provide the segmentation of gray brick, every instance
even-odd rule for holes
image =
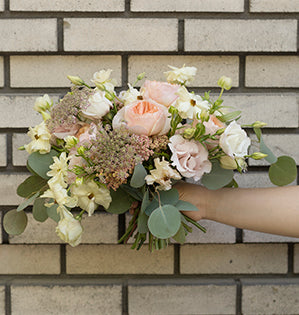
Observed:
[[[213,284],[199,285],[159,285],[129,286],[129,315],[153,315],[176,314],[180,315],[187,314],[234,314],[235,310],[235,301],[236,287],[233,285],[217,285]]]
[[[244,285],[242,289],[242,314],[298,314],[299,304],[299,284],[286,285],[274,284],[263,285]]]
[[[57,23],[56,19],[2,19],[0,23],[1,34],[0,49],[2,51],[57,51]]]
[[[232,274],[257,274],[286,273],[288,268],[287,263],[287,245],[281,244],[235,244],[233,245],[183,245],[181,248],[181,263],[180,265],[182,274],[219,274],[223,273]]]
[[[250,0],[250,11],[253,12],[282,12],[280,13],[289,12],[299,12],[299,1],[297,0],[275,0],[277,1],[269,0]]]
[[[170,70],[168,66],[169,65],[180,67],[184,65],[197,67],[198,71],[194,81],[189,86],[198,86],[205,87],[210,86],[212,87],[217,86],[217,82],[221,75],[224,74],[232,78],[234,88],[239,85],[239,58],[235,56],[129,56],[129,82],[133,83],[139,73],[146,72],[146,77],[150,80],[164,81],[166,80],[164,72]]]
[[[18,185],[22,183],[29,175],[29,173],[27,174],[22,173],[18,173],[16,174],[11,174],[5,175],[7,174],[0,175],[0,194],[1,198],[0,201],[0,205],[17,205],[24,200],[22,199],[24,198],[18,197],[16,192]]]
[[[70,274],[173,274],[173,247],[170,247],[162,251],[158,251],[151,253],[145,245],[140,251],[131,250],[129,245],[81,245],[72,249],[69,245],[67,248],[67,273]]]
[[[120,285],[78,285],[73,286],[69,285],[61,286],[63,285],[35,286],[32,285],[22,286],[13,285],[11,289],[12,311],[12,315],[21,314],[25,315],[40,314],[44,315],[51,314],[62,314],[66,315],[81,314],[96,315],[100,314],[115,315],[122,315],[122,308],[121,304],[122,298],[121,290],[122,290]]]
[[[177,37],[178,24],[176,19],[153,19],[129,18],[125,19],[121,18],[110,18],[108,23],[107,19],[97,18],[70,18],[65,19],[64,38],[64,47],[66,51],[177,51]]]
[[[59,246],[51,245],[44,246],[36,245],[0,245],[0,263],[1,267],[0,272],[2,274],[60,274],[60,250]]]
[[[11,87],[71,87],[71,82],[67,79],[67,75],[74,75],[79,76],[89,84],[91,84],[90,80],[94,73],[102,69],[113,69],[112,78],[113,76],[121,86],[121,56],[12,56],[10,65],[11,73]]]
[[[271,183],[271,182],[269,178],[268,173],[264,172],[260,172],[248,171],[248,173],[244,174],[236,173],[234,177],[240,187],[245,188],[257,188],[270,187],[274,187],[275,185]]]
[[[242,110],[242,116],[238,123],[243,124],[250,124],[258,120],[269,124],[265,127],[278,128],[298,128],[299,121],[298,104],[298,99],[296,94],[269,94],[263,93],[261,94],[225,94],[223,97],[224,105],[233,106],[235,110]]]
[[[194,19],[185,21],[185,50],[190,51],[269,51],[273,52],[278,51],[296,51],[297,25],[296,20],[215,20],[200,20]]]
[[[299,242],[299,238],[288,237],[270,234],[252,231],[247,230],[243,230],[243,242],[248,243],[274,243]]]
[[[15,133],[14,135],[13,133],[12,141],[13,147],[12,145],[13,159],[13,165],[18,166],[25,166],[27,162],[27,159],[29,155],[26,150],[19,150],[18,148],[30,142],[30,139],[27,134],[21,134]]]
[[[0,286],[0,312],[1,314],[5,314],[5,288],[4,286]]]
[[[6,158],[7,150],[6,135],[4,134],[0,134],[0,145],[1,149],[0,154],[0,166],[6,166],[7,162],[7,156]]]
[[[10,11],[66,11],[87,12],[92,11],[96,12],[109,11],[124,11],[124,0],[100,0],[102,1],[94,0],[85,1],[83,0],[73,0],[69,1],[59,0],[55,1],[39,0],[29,0],[25,1],[19,0],[10,0]]]
[[[163,0],[165,1],[153,0],[149,1],[145,0],[131,0],[131,11],[144,11],[167,12],[244,12],[244,0],[231,0],[227,1],[221,0],[212,0],[208,1],[204,0]]]
[[[42,122],[42,116],[33,109],[36,98],[41,95],[9,95],[0,95],[0,109],[1,113],[0,120],[0,128],[27,128],[30,126],[34,126]],[[57,102],[58,98],[57,96],[50,95],[54,102]],[[28,137],[27,141],[30,140]]]
[[[1,0],[0,3],[0,11],[4,11],[4,0]]]
[[[3,57],[0,57],[0,87],[3,87],[4,83],[4,62]]]
[[[299,57],[295,56],[246,56],[246,64],[245,83],[247,87],[299,87]]]
[[[299,165],[299,149],[298,145],[299,139],[299,135],[297,134],[274,134],[270,135],[263,135],[264,140],[265,142],[277,157],[284,155],[288,155],[292,157],[296,162],[297,165]],[[250,159],[249,164],[252,165],[269,165],[269,163],[264,160],[256,160]],[[250,153],[254,152],[252,151],[257,151],[257,148],[252,146],[251,150],[250,148]]]

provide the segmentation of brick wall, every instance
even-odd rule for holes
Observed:
[[[233,78],[233,89],[226,94],[226,103],[242,109],[244,114],[243,123],[257,119],[269,122],[265,132],[268,141],[278,154],[292,154],[299,165],[299,127],[298,123],[299,59],[297,55],[299,0],[95,0],[49,1],[45,0],[0,0],[0,205],[2,215],[20,202],[15,192],[16,187],[26,176],[26,154],[16,149],[26,141],[26,128],[40,122],[40,118],[32,110],[35,98],[46,92],[56,100],[68,90],[69,84],[65,74],[79,75],[88,80],[95,71],[110,67],[121,88],[125,88],[128,80],[133,81],[137,73],[147,71],[149,78],[162,79],[168,64],[179,66],[185,64],[198,67],[198,74],[193,86],[195,91],[214,90],[219,76],[224,74]],[[283,237],[242,230],[209,221],[201,222],[208,230],[206,236],[197,231],[190,236],[186,245],[172,245],[167,250],[151,254],[146,249],[136,252],[123,245],[117,245],[118,236],[124,229],[126,217],[100,213],[84,220],[85,232],[82,246],[72,248],[61,243],[54,233],[55,224],[51,221],[41,224],[29,217],[29,225],[25,233],[20,236],[9,237],[3,230],[0,234],[0,314],[131,314],[299,314],[299,239]],[[255,187],[270,186],[263,163],[251,164],[249,175],[237,178],[241,187]]]

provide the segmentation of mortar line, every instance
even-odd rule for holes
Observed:
[[[235,280],[236,284],[236,315],[241,315],[242,313],[242,285],[240,279],[237,279]]]
[[[287,252],[288,260],[288,275],[292,275],[294,272],[294,244],[292,243],[288,243],[288,254]]]
[[[122,286],[122,315],[129,315],[128,304],[129,300],[128,302],[128,285],[127,281],[124,281],[123,285]]]
[[[178,22],[178,51],[179,53],[183,53],[185,49],[185,20],[179,19]]]
[[[5,286],[5,315],[11,315],[11,288],[9,284]]]
[[[63,52],[64,50],[64,31],[63,18],[58,18],[57,21],[57,51],[59,52]]]

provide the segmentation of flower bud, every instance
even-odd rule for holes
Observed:
[[[190,139],[193,137],[196,130],[195,128],[186,128],[183,133],[183,136],[184,138],[189,140]]]
[[[223,76],[218,80],[217,85],[226,90],[230,90],[232,86],[232,79],[228,77],[224,76]]]
[[[42,111],[41,113],[44,121],[45,121],[51,118],[51,116],[48,112]]]
[[[84,155],[84,154],[86,150],[86,148],[84,146],[80,146],[77,150],[77,151],[79,155]]]
[[[105,85],[99,82],[94,82],[97,88],[103,91],[105,91],[106,90]]]
[[[226,128],[220,128],[222,129],[218,129],[216,132],[216,135],[220,135],[223,134]]]
[[[237,169],[238,166],[237,165],[236,161],[232,158],[228,156],[222,156],[220,159],[220,166],[225,169],[229,169],[234,170],[232,169]]]
[[[248,157],[250,157],[256,160],[259,160],[264,158],[267,157],[267,154],[266,154],[259,152],[255,152]]]
[[[267,124],[268,123],[257,121],[253,123],[252,126],[254,128],[261,128],[266,126]]]
[[[142,73],[140,73],[137,77],[137,78],[139,81],[143,79],[145,77],[146,73],[144,72]]]
[[[83,177],[77,177],[75,181],[75,184],[78,185],[82,185],[83,183]]]
[[[114,98],[113,95],[112,95],[109,93],[105,93],[105,97],[110,101],[113,101]]]
[[[203,109],[200,114],[200,118],[202,122],[206,121],[207,122],[209,120],[210,116],[207,110]]]
[[[69,150],[70,149],[77,145],[79,141],[75,136],[66,136],[68,137],[64,137],[66,138],[64,139],[66,143],[65,147]]]
[[[76,85],[80,86],[84,84],[84,82],[80,77],[76,76],[72,76],[68,75],[67,78],[75,85]]]
[[[52,100],[50,98],[48,94],[45,94],[41,97],[36,98],[36,100],[34,106],[34,110],[35,110],[40,113],[42,113],[42,112],[50,109],[52,105]]]

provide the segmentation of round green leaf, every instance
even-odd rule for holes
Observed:
[[[130,184],[132,187],[137,188],[142,187],[145,183],[145,178],[147,174],[147,172],[145,168],[144,168],[142,164],[137,164],[134,169],[134,171],[131,179]]]
[[[181,244],[184,244],[186,239],[186,233],[184,228],[183,225],[181,225],[178,231],[172,238],[177,242]]]
[[[24,211],[18,212],[15,209],[8,212],[4,215],[3,224],[5,231],[9,234],[14,235],[18,235],[24,232],[25,229],[27,225],[27,221],[28,221],[26,213]]]
[[[174,205],[178,202],[179,198],[179,194],[177,189],[173,188],[172,189],[165,191],[159,191],[160,196],[160,200],[163,206],[164,205],[169,204]]]
[[[44,186],[47,184],[47,181],[44,179],[38,176],[33,176],[35,175],[28,177],[25,181],[18,186],[17,190],[17,194],[22,197],[27,198],[38,191]]]
[[[175,206],[182,211],[182,210],[187,211],[198,211],[199,209],[191,203],[181,200],[179,200],[176,204]]]
[[[204,186],[209,189],[214,190],[219,189],[225,186],[231,182],[233,178],[234,174],[233,170],[230,170],[221,168],[220,164],[218,160],[212,162],[212,169],[210,173],[207,173],[203,175],[201,181]]]
[[[40,222],[44,222],[48,217],[47,210],[47,206],[46,208],[44,204],[46,200],[47,199],[41,198],[37,198],[34,202],[32,211],[34,219]]]
[[[30,198],[26,199],[20,204],[16,210],[19,212],[23,210],[27,207],[39,196],[40,192],[39,191],[37,192],[32,196]]]
[[[132,203],[134,200],[130,195],[123,190],[119,188],[117,191],[112,190],[110,192],[112,199],[112,201],[108,209],[106,209],[107,212],[117,214],[121,214],[125,212],[129,209],[132,204]]]
[[[260,152],[268,155],[265,158],[265,159],[268,163],[273,164],[277,162],[277,158],[267,145],[265,143],[262,136],[260,138]]]
[[[57,213],[58,204],[55,204],[50,207],[47,207],[47,213],[48,217],[55,221],[55,222],[59,222],[60,220],[60,216],[58,212]]]
[[[282,157],[278,157],[277,162],[271,165],[269,169],[269,177],[272,183],[278,186],[283,186],[287,185],[291,183],[296,179],[297,175],[297,171],[296,162],[291,157],[287,156],[280,156]]]
[[[48,167],[54,163],[53,158],[54,156],[58,156],[58,152],[54,150],[52,150],[47,154],[41,154],[38,152],[33,152],[28,158],[28,165],[30,169],[41,177],[45,179],[51,178],[47,176],[47,172],[51,169]]]
[[[148,222],[148,226],[151,233],[156,237],[162,239],[166,239],[175,235],[178,231],[180,227],[181,223],[181,217],[180,213],[178,209],[172,205],[165,205],[160,207],[153,211],[149,218]]]

